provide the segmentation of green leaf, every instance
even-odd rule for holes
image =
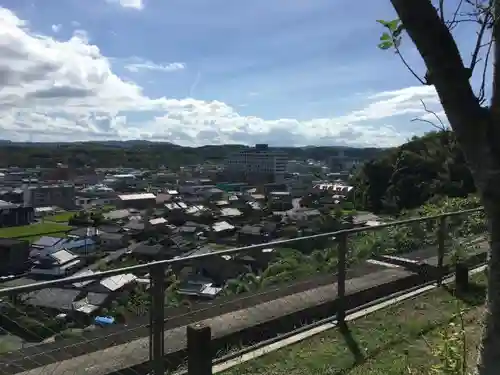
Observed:
[[[388,27],[390,31],[394,33],[398,28],[400,24],[400,20],[398,19],[394,19],[396,20],[389,21],[386,26],[387,27]]]
[[[391,41],[392,39],[391,35],[388,33],[386,32],[382,34],[380,38],[381,41]]]
[[[375,22],[377,22],[383,26],[386,27],[388,27],[388,23],[389,25],[388,21],[382,20],[378,20]]]
[[[392,41],[386,41],[382,42],[378,44],[378,48],[383,49],[381,50],[386,50],[392,47],[393,45]]]

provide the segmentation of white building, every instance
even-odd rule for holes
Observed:
[[[52,185],[38,185],[24,186],[24,191],[23,196],[25,205],[33,206],[34,208],[41,207],[54,206],[71,209],[75,206],[75,186],[70,184],[56,184]]]
[[[288,157],[286,153],[269,149],[267,144],[257,144],[255,148],[246,150],[230,155],[227,159],[225,165],[225,172],[247,180],[252,179],[270,182],[282,182],[284,178],[287,169]]]

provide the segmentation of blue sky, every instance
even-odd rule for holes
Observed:
[[[41,141],[46,140],[126,139],[139,138],[167,141],[188,145],[268,142],[275,145],[322,145],[387,146],[403,142],[414,134],[421,134],[432,127],[422,122],[410,122],[413,118],[426,115],[420,104],[420,98],[436,111],[440,109],[432,87],[420,87],[393,53],[376,49],[382,29],[375,19],[392,19],[396,17],[388,0],[357,2],[345,0],[141,0],[0,0],[0,55],[13,56],[11,60],[0,62],[0,76],[18,77],[9,81],[5,102],[12,103],[0,118],[0,136],[8,139]],[[404,41],[403,50],[409,62],[420,72],[424,71],[420,57],[410,41]],[[471,47],[470,30],[458,32],[458,39],[463,45],[466,58]]]

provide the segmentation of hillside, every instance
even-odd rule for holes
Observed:
[[[45,167],[53,166],[57,161],[76,167],[81,167],[86,165],[104,167],[132,167],[153,168],[163,165],[173,168],[185,165],[202,163],[206,161],[221,162],[228,154],[245,149],[248,146],[238,145],[204,146],[200,147],[184,147],[170,143],[165,143],[142,141],[106,141],[104,142],[49,143],[26,143],[0,142],[0,167],[6,167],[14,165],[21,167],[32,167],[38,165]],[[326,160],[337,150],[341,149],[345,150],[346,155],[366,159],[375,156],[380,150],[372,148],[318,147],[296,148],[278,148],[286,152],[290,158]]]
[[[476,191],[470,171],[467,166],[463,155],[452,132],[445,132],[433,132],[419,138],[415,137],[409,142],[399,147],[382,152],[374,159],[365,164],[352,179],[351,183],[357,187],[356,198],[356,207],[376,212],[396,213],[403,209],[411,209],[421,205],[430,199],[437,199],[442,196],[455,197],[464,197]]]

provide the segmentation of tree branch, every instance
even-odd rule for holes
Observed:
[[[421,103],[425,111],[429,114],[433,115],[439,123],[440,124],[438,124],[433,121],[421,118],[415,118],[411,120],[412,122],[419,121],[427,123],[431,125],[440,131],[446,131],[448,127],[447,127],[436,112],[431,110],[427,108],[424,101],[421,98]]]
[[[491,104],[491,108],[492,112],[496,115],[500,115],[500,99],[499,95],[500,85],[500,0],[493,0],[493,25],[492,36],[494,43],[494,51],[493,74],[493,88]]]
[[[464,0],[460,0],[458,3],[456,8],[450,21],[446,22],[445,18],[444,20],[444,15],[441,17],[449,29],[449,30],[453,30],[454,27],[458,24],[457,19],[458,16]]]
[[[471,61],[470,66],[469,68],[471,72],[473,71],[478,61],[479,54],[482,44],[483,37],[489,22],[489,18],[490,16],[488,12],[481,24],[480,30],[479,30],[477,38],[475,47],[473,52]]]
[[[400,51],[400,50],[396,43],[394,43],[394,48],[395,52],[399,57],[402,62],[409,72],[423,85],[428,85],[428,83],[415,72],[407,62]]]
[[[440,17],[443,22],[445,22],[444,7],[444,0],[439,0],[439,7]]]
[[[478,98],[480,105],[483,105],[486,99],[485,98],[485,93],[486,77],[490,56],[493,43],[493,42],[492,38],[488,44],[487,43],[488,46],[486,54],[482,73],[482,77],[480,89],[478,94]]]
[[[468,143],[479,136],[479,129],[484,124],[476,124],[478,118],[484,118],[484,112],[475,96],[469,81],[470,75],[469,69],[465,68],[456,43],[446,23],[442,21],[430,0],[391,0],[392,4],[404,26],[406,31],[419,51],[427,67],[429,83],[434,85],[449,121],[458,137]],[[475,151],[471,148],[471,152]]]

